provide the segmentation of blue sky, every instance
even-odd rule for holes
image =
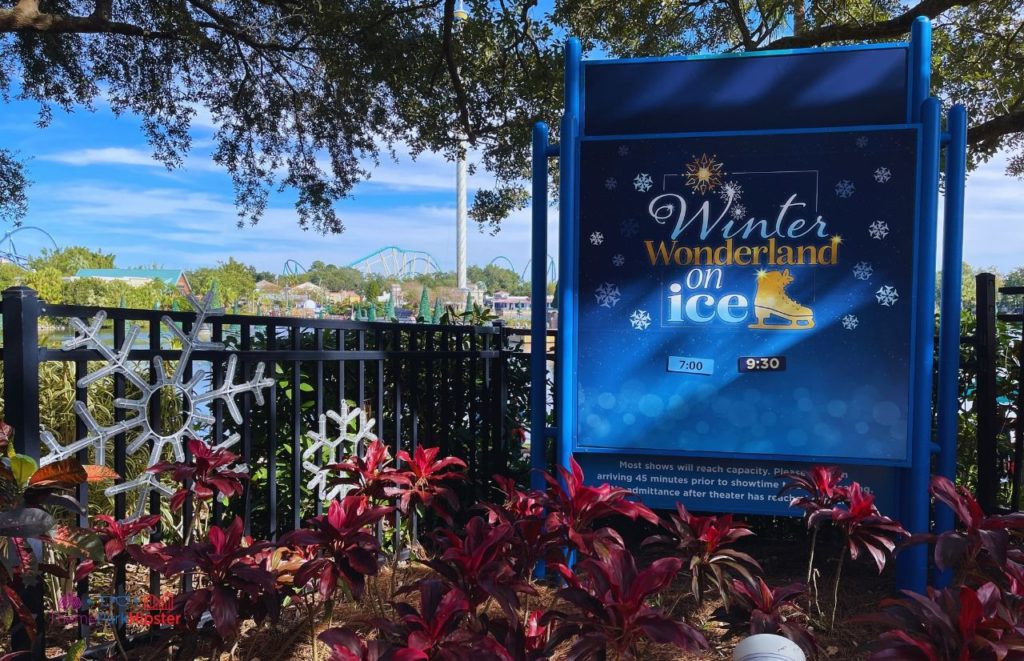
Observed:
[[[338,206],[347,228],[342,235],[325,236],[298,229],[290,195],[273,195],[264,218],[257,227],[237,228],[230,179],[211,159],[213,126],[202,112],[193,126],[194,147],[184,168],[169,172],[154,160],[133,116],[115,117],[106,107],[67,114],[58,111],[48,129],[37,129],[35,104],[15,103],[0,106],[0,145],[31,157],[30,213],[24,224],[40,226],[52,234],[60,245],[82,245],[116,254],[118,266],[154,265],[188,268],[210,265],[233,256],[266,271],[279,272],[289,258],[306,265],[317,259],[336,264],[347,264],[387,245],[430,252],[444,269],[455,268],[454,221],[455,210],[454,165],[438,155],[426,154],[415,160],[383,161],[369,181],[358,186],[353,197]],[[974,266],[993,266],[1005,272],[1024,263],[1024,232],[1017,226],[1024,183],[1004,176],[1006,157],[1002,153],[969,177],[964,257]],[[471,221],[469,235],[469,263],[482,265],[503,254],[522,270],[530,252],[529,213],[525,210],[508,219],[495,237],[479,231]],[[18,235],[18,251],[29,254],[43,245],[41,238],[24,231]],[[482,168],[470,179],[470,193],[494,181]],[[549,235],[554,235],[556,210],[549,210]],[[557,254],[554,239],[548,252]]]

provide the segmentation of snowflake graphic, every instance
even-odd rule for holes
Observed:
[[[652,319],[650,314],[646,311],[641,309],[637,309],[630,315],[629,320],[632,327],[637,330],[646,330],[651,324]]]
[[[745,206],[741,204],[737,204],[732,206],[730,213],[733,219],[738,220],[744,220],[746,215],[747,211]]]
[[[591,233],[589,239],[591,244],[595,246],[601,245],[604,241],[604,234],[598,231],[596,231]]]
[[[604,185],[607,190],[613,190],[617,188],[617,180],[613,177],[609,177],[605,179]]]
[[[326,480],[338,472],[328,467],[342,460],[342,452],[360,452],[364,442],[372,442],[378,439],[372,430],[375,424],[375,419],[367,419],[366,413],[358,407],[349,409],[348,402],[343,402],[340,413],[330,410],[319,416],[318,425],[319,429],[315,432],[307,432],[307,436],[314,441],[302,454],[302,463],[304,470],[313,475],[306,485],[310,490],[316,492],[321,500],[328,501],[345,495],[353,486],[338,483],[329,487]],[[337,436],[330,436],[327,432],[327,422],[328,418],[338,425],[339,432]],[[342,444],[348,444],[347,448]],[[319,465],[313,461],[319,461]]]
[[[895,287],[887,285],[883,285],[875,294],[877,302],[883,306],[888,307],[892,307],[897,302],[899,295]]]
[[[873,175],[876,182],[881,183],[886,183],[892,178],[892,174],[890,169],[884,166],[876,169]]]
[[[864,261],[860,261],[853,268],[853,274],[856,279],[861,280],[869,280],[873,273],[873,267],[871,263]]]
[[[841,321],[843,328],[847,330],[852,330],[856,329],[859,323],[859,320],[856,315],[850,314],[846,314]]]
[[[869,225],[868,232],[872,239],[881,240],[887,236],[889,232],[889,227],[886,222],[880,220],[876,220]]]
[[[709,156],[705,153],[698,157],[694,157],[692,161],[686,165],[686,170],[683,174],[686,178],[686,185],[691,187],[694,191],[703,195],[719,186],[722,181],[722,177],[727,174],[724,170],[724,164],[716,160],[716,154]]]
[[[636,191],[641,192],[647,192],[653,187],[653,181],[650,175],[646,173],[638,173],[632,182]]]
[[[625,220],[620,223],[620,232],[624,237],[629,238],[636,236],[639,231],[639,223],[633,217]]]
[[[623,266],[625,262],[625,257],[621,254],[617,254],[612,257],[612,262],[614,266],[619,267]]]
[[[617,150],[619,157],[626,157],[630,152],[630,148],[626,145],[620,145]]]
[[[850,181],[845,179],[838,182],[835,187],[836,195],[844,199],[851,197],[855,191],[855,185]]]
[[[869,140],[866,136],[859,136],[856,140],[856,146],[861,149],[866,148],[868,144]]]
[[[738,202],[741,199],[743,190],[741,185],[734,181],[730,180],[722,184],[719,190],[719,196],[723,201],[727,202],[731,199]]]
[[[106,465],[105,448],[116,436],[132,431],[137,432],[126,453],[149,452],[146,469],[162,461],[165,447],[170,446],[176,461],[183,462],[185,458],[183,444],[193,438],[217,449],[230,447],[240,440],[236,433],[214,444],[202,437],[202,430],[215,422],[209,411],[215,400],[219,400],[238,425],[244,420],[234,398],[240,394],[252,393],[258,406],[263,404],[263,389],[273,386],[273,380],[264,376],[265,364],[258,363],[250,380],[236,383],[237,356],[229,353],[222,384],[208,389],[200,388],[208,374],[198,369],[191,378],[185,377],[194,351],[224,351],[224,343],[199,340],[199,335],[207,318],[223,314],[224,310],[211,308],[212,289],[201,302],[190,293],[187,298],[197,315],[187,335],[169,316],[162,317],[162,322],[182,345],[181,354],[176,367],[169,377],[161,356],[153,357],[150,369],[155,378],[152,384],[132,366],[129,355],[141,328],[136,325],[130,326],[121,349],[107,347],[100,338],[107,313],[99,311],[89,323],[74,317],[70,321],[76,335],[63,343],[62,348],[67,351],[83,348],[96,350],[107,363],[78,381],[78,387],[83,388],[109,375],[120,375],[139,391],[138,399],[120,398],[114,400],[114,407],[136,415],[107,427],[101,426],[83,402],[75,403],[75,411],[89,431],[85,437],[63,447],[49,431],[43,431],[40,436],[50,452],[39,461],[43,465],[73,456],[79,451],[93,448],[96,464]],[[139,474],[104,490],[108,497],[131,490],[138,493],[136,512],[128,518],[139,518],[145,513],[152,491],[169,497],[174,492],[159,481],[158,476],[143,469]],[[159,402],[168,391],[182,400],[182,414],[174,430],[168,430],[167,420],[157,421],[150,418],[150,402],[155,397]],[[247,468],[240,464],[234,470],[243,471]]]
[[[596,299],[600,306],[610,308],[615,306],[619,301],[621,297],[619,288],[614,284],[606,282],[596,288],[595,293]]]

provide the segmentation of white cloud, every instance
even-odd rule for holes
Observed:
[[[144,149],[120,147],[103,147],[101,148],[87,148],[62,151],[39,156],[40,160],[55,162],[75,166],[96,166],[100,165],[121,166],[132,166],[154,168],[166,171],[165,165],[152,157],[152,153]],[[220,167],[208,159],[191,158],[186,161],[183,169],[201,171],[223,171]]]

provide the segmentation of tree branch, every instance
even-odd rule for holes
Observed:
[[[1024,110],[1019,110],[1005,114],[1000,115],[969,128],[968,133],[968,143],[984,148],[994,148],[999,138],[1007,134],[1024,132]]]
[[[762,48],[769,49],[812,47],[835,41],[853,41],[892,38],[909,32],[914,20],[922,15],[932,19],[955,6],[969,6],[979,0],[923,0],[902,14],[889,20],[861,25],[855,24],[836,24],[824,26],[775,40]]]

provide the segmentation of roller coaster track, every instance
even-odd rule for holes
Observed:
[[[402,277],[432,274],[440,271],[436,260],[431,254],[422,251],[408,250],[395,246],[386,246],[370,254],[347,265],[366,274],[381,275],[385,277]]]
[[[19,254],[14,239],[14,235],[26,231],[32,231],[40,233],[46,237],[52,245],[54,250],[58,250],[57,244],[53,237],[46,231],[39,227],[33,226],[19,226],[5,233],[0,239],[0,261],[4,261],[16,264],[21,267],[26,268],[28,264],[28,257]]]
[[[528,260],[522,271],[517,271],[512,261],[507,256],[499,255],[490,261],[487,265],[500,265],[499,262],[503,263],[508,269],[518,273],[521,281],[526,282],[531,281],[531,275],[530,271],[532,260]],[[553,256],[547,255],[547,278],[548,282],[553,282],[557,280],[557,270]]]

